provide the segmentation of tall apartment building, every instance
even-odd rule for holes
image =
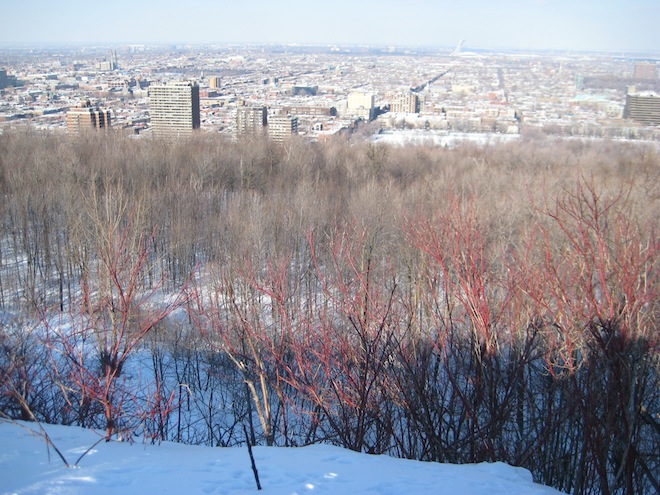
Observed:
[[[660,125],[660,96],[652,92],[642,92],[644,93],[627,94],[624,110],[623,117],[628,118],[647,125]]]
[[[111,125],[111,115],[109,110],[105,110],[92,106],[89,100],[79,106],[70,108],[67,114],[66,123],[67,121],[67,131],[73,133],[80,133],[89,130],[99,129],[106,130],[110,129]]]
[[[267,124],[267,107],[254,107],[246,106],[237,108],[236,122],[237,136],[260,135],[265,132]]]
[[[649,62],[640,62],[635,64],[634,68],[634,72],[633,76],[635,80],[648,81],[657,79],[657,67],[655,63]]]
[[[211,76],[209,79],[209,88],[214,89],[220,88],[221,86],[221,78],[218,76]]]
[[[163,84],[153,85],[149,87],[151,125],[153,132],[159,136],[191,135],[192,131],[200,127],[200,101],[199,86],[193,82],[172,82]]]
[[[348,97],[347,112],[348,116],[361,118],[365,120],[372,120],[374,117],[374,95],[370,93],[356,91],[349,93]]]
[[[298,121],[297,117],[293,117],[288,115],[286,116],[274,116],[268,118],[268,135],[271,140],[277,142],[283,142],[297,134],[298,130]]]
[[[390,108],[390,112],[409,113],[419,113],[420,109],[420,105],[419,98],[417,94],[410,92],[395,95],[391,101]]]

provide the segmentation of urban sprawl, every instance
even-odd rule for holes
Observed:
[[[0,48],[0,129],[24,125],[55,132],[80,132],[87,129],[122,131],[139,138],[155,135],[184,135],[193,132],[214,133],[232,138],[259,133],[281,142],[295,135],[318,141],[358,131],[371,139],[399,143],[416,141],[449,144],[453,138],[515,139],[526,132],[541,132],[548,135],[660,141],[660,105],[657,57],[649,55],[470,51],[463,49],[425,49],[284,45],[252,46],[169,46],[127,45],[90,48]]]

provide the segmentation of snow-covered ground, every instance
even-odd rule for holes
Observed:
[[[545,495],[560,494],[556,490],[534,483],[528,471],[501,463],[469,465],[452,465],[405,460],[357,453],[336,447],[317,445],[300,448],[256,447],[254,453],[263,491],[257,492],[247,448],[215,448],[166,443],[159,445],[134,444],[114,442],[97,444],[76,468],[66,468],[51,448],[50,461],[45,441],[15,424],[0,421],[0,494],[101,494],[105,495],[228,494],[374,494]],[[75,427],[45,426],[53,441],[71,463],[100,438],[96,432]],[[29,427],[36,429],[36,425],[25,423]]]
[[[405,130],[392,130],[384,131],[373,136],[372,141],[397,146],[439,146],[453,148],[464,143],[470,143],[482,146],[491,145],[513,141],[521,139],[519,134],[479,133],[472,133],[452,132],[433,130],[407,129]]]

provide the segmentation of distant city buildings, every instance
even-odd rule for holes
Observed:
[[[284,114],[284,109],[276,109],[274,115],[269,115],[267,107],[259,106],[238,106],[236,114],[236,135],[238,138],[248,136],[260,136],[267,135],[270,140],[281,143],[298,134],[299,124],[298,117],[292,115],[288,112]]]
[[[192,131],[200,128],[200,99],[199,86],[193,82],[172,82],[164,84],[152,85],[149,88],[151,127],[155,135],[164,136],[191,135]]]
[[[313,96],[317,95],[318,91],[318,86],[293,86],[290,91],[292,96]]]
[[[273,116],[268,118],[268,136],[273,141],[282,143],[289,139],[298,133],[298,119],[289,115],[285,116]]]
[[[417,94],[410,92],[395,95],[391,101],[390,108],[390,112],[409,113],[419,113],[420,109],[420,105],[419,98]]]
[[[337,111],[335,107],[319,106],[307,106],[297,105],[295,106],[283,106],[282,111],[287,114],[299,116],[303,115],[308,116],[331,117],[337,116]]]
[[[0,69],[0,89],[4,89],[8,87],[18,86],[18,81],[16,77],[8,75],[7,70],[5,69]]]
[[[652,92],[629,94],[626,97],[626,101],[623,114],[624,118],[628,118],[646,125],[660,125],[660,96]]]
[[[70,108],[67,114],[66,122],[67,124],[67,131],[71,133],[80,133],[91,130],[107,130],[111,128],[111,114],[109,110],[105,110],[92,106],[89,100],[79,106]]]
[[[660,94],[659,64],[652,58],[592,57],[533,57],[512,53],[492,53],[449,58],[449,53],[421,52],[414,56],[388,52],[384,60],[373,52],[299,48],[289,52],[269,47],[203,47],[181,50],[168,47],[120,46],[115,53],[104,47],[16,51],[0,69],[0,130],[24,123],[41,130],[63,131],[106,124],[95,108],[72,110],[82,102],[102,98],[106,108],[112,108],[112,128],[137,135],[184,135],[197,128],[226,137],[254,134],[268,135],[268,118],[285,114],[297,118],[297,134],[311,141],[326,140],[340,132],[352,132],[378,116],[378,124],[364,128],[369,133],[378,127],[388,133],[410,130],[422,133],[516,133],[531,128],[553,135],[660,140],[660,125],[645,122],[656,122],[647,102],[630,97],[624,119],[627,96],[650,91]],[[162,86],[158,81],[179,81],[200,73],[201,84],[171,83]],[[117,52],[121,58],[121,71],[112,69],[117,67]],[[69,123],[75,114],[80,124]],[[253,109],[244,108],[246,100]],[[272,128],[270,134],[281,138]]]
[[[656,64],[651,62],[640,62],[635,64],[634,68],[633,79],[640,81],[649,81],[656,80],[658,73]]]
[[[250,136],[261,135],[265,132],[267,124],[267,107],[260,107],[244,106],[237,108],[236,125],[236,132],[237,136]]]
[[[347,106],[347,116],[357,117],[369,121],[374,119],[374,105],[375,97],[373,93],[357,91],[349,92]]]
[[[116,50],[113,50],[110,55],[110,59],[105,59],[96,64],[96,68],[101,71],[105,72],[117,70],[118,68],[118,61],[117,54]]]

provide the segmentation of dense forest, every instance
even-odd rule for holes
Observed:
[[[659,283],[660,154],[654,145],[607,141],[556,140],[533,135],[498,146],[393,147],[347,138],[321,144],[297,140],[281,145],[258,139],[233,142],[206,135],[173,142],[95,134],[63,137],[24,129],[0,134],[0,415],[5,418],[100,428],[110,438],[233,446],[246,443],[291,446],[325,442],[364,452],[439,462],[503,461],[530,469],[536,480],[574,494],[642,494],[660,490],[660,312]]]

